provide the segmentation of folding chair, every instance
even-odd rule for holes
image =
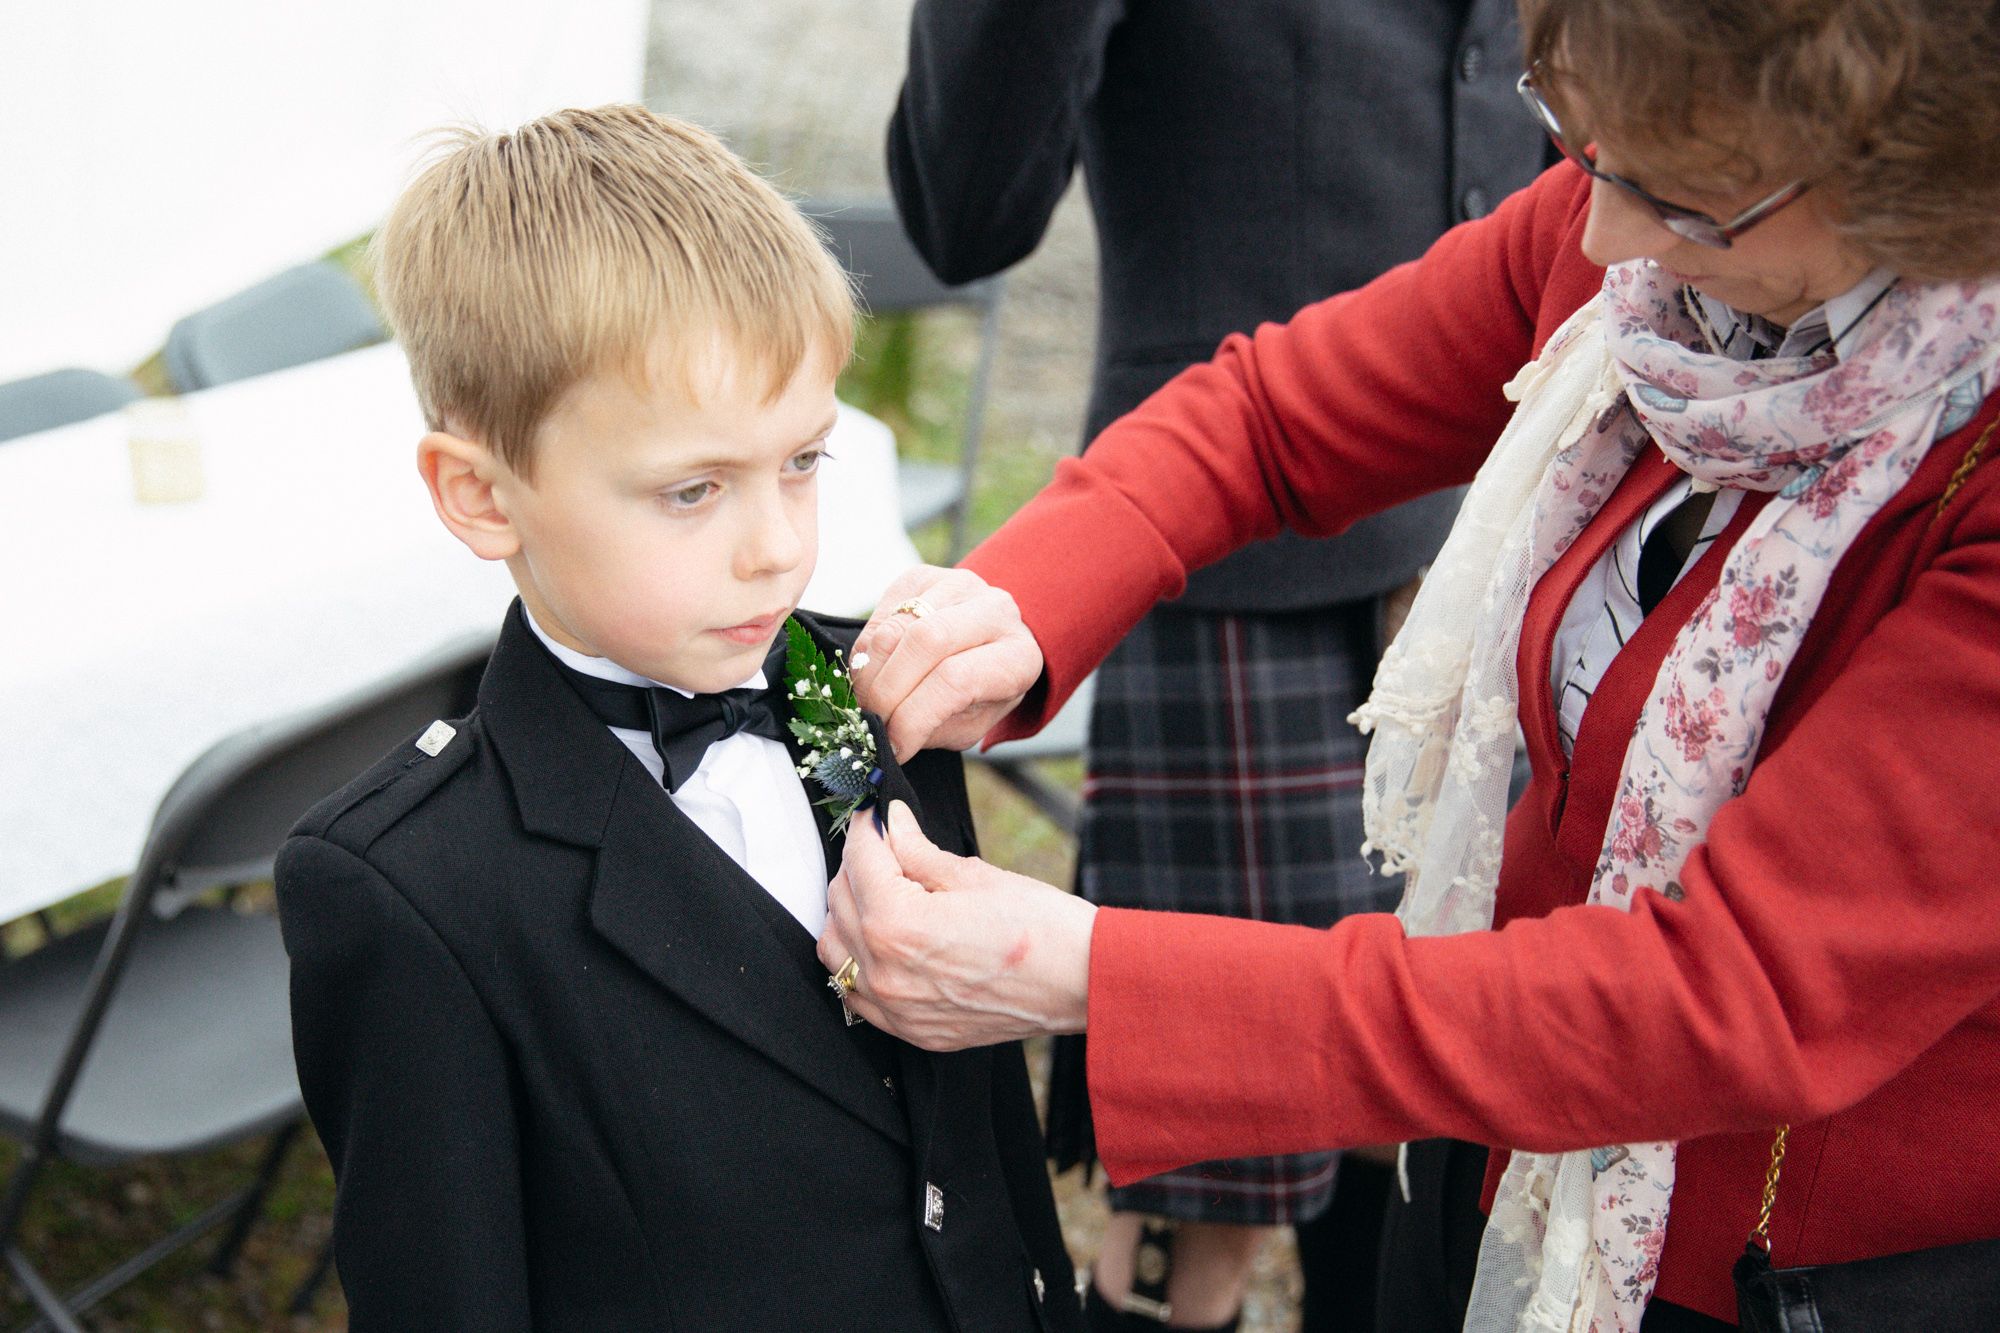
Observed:
[[[998,315],[1005,284],[999,275],[955,287],[939,282],[910,243],[892,205],[886,199],[848,202],[820,201],[801,205],[828,236],[833,253],[855,280],[869,315],[878,316],[944,307],[966,308],[980,315],[978,347],[967,392],[957,460],[953,464],[913,460],[899,462],[898,473],[903,525],[908,531],[945,518],[951,523],[947,561],[955,560],[965,551],[972,487],[983,426],[991,369],[998,339]]]
[[[22,1143],[21,1157],[0,1198],[0,1258],[41,1316],[33,1327],[80,1333],[83,1314],[163,1258],[217,1227],[228,1224],[210,1267],[219,1274],[231,1268],[304,1117],[290,1044],[287,963],[275,916],[201,895],[268,876],[275,852],[303,810],[437,717],[460,715],[469,705],[492,638],[476,635],[442,650],[391,679],[323,708],[233,734],[193,761],[165,796],[112,920],[75,931],[0,967],[0,1133]],[[105,1273],[64,1294],[57,1293],[21,1247],[20,1222],[52,1157],[91,1167],[195,1153],[269,1136],[253,1181]]]
[[[387,335],[371,302],[356,281],[340,265],[324,260],[293,267],[176,322],[161,353],[166,372],[177,390],[183,392],[223,384],[328,357],[379,342]]]
[[[1035,736],[1003,743],[983,752],[973,751],[967,755],[984,763],[1067,834],[1077,835],[1080,803],[1075,795],[1037,770],[1035,765],[1044,760],[1077,757],[1085,753],[1090,711],[1094,694],[1094,675],[1086,678],[1044,729]]]
[[[0,384],[0,441],[84,420],[118,409],[143,395],[132,381],[81,368],[67,368]]]

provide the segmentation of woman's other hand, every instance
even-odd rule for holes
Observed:
[[[1042,652],[1022,620],[1012,596],[968,571],[922,566],[903,573],[884,593],[880,606],[857,638],[853,676],[860,704],[883,718],[892,749],[900,759],[926,748],[968,749],[1020,703],[1043,671]]]
[[[842,869],[829,886],[829,922],[819,942],[819,959],[833,973],[853,957],[859,972],[846,1001],[863,1019],[926,1050],[955,1050],[1048,1033],[1081,1031],[1085,1026],[1090,942],[1096,907],[1036,880],[940,850],[925,837],[906,805],[892,804],[885,838],[864,815],[851,825]]]

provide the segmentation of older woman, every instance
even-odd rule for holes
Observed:
[[[2000,401],[2000,12],[1986,0],[1523,0],[1528,102],[1570,159],[1486,219],[1454,230],[1421,261],[1224,347],[1113,427],[956,574],[919,573],[896,592],[921,598],[870,627],[863,687],[901,747],[1035,729],[1138,616],[1200,565],[1283,526],[1314,534],[1478,473],[1470,499],[1367,705],[1370,839],[1411,880],[1399,915],[1350,918],[1329,931],[1105,909],[926,846],[907,820],[852,840],[821,958],[857,962],[860,1012],[928,1046],[1087,1028],[1099,1146],[1114,1181],[1202,1158],[1446,1135],[1493,1145],[1472,1328],[1628,1330],[1733,1324],[1730,1267],[1755,1227],[1782,1265],[1833,1263],[2000,1235],[2000,783],[2000,465],[1986,464]],[[1507,814],[1505,772],[1517,714],[1534,762],[1531,789]],[[1909,1326],[1956,1327],[1934,1310]]]

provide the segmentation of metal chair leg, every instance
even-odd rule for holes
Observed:
[[[263,1205],[279,1173],[285,1154],[300,1132],[301,1121],[295,1120],[273,1135],[258,1168],[255,1179],[246,1192],[208,1266],[208,1271],[218,1277],[227,1277],[233,1269],[242,1247],[262,1212]]]
[[[88,1333],[73,1316],[60,1295],[53,1290],[29,1262],[17,1246],[8,1245],[4,1253],[5,1262],[16,1280],[41,1315],[33,1327],[38,1327],[45,1323],[59,1333]]]
[[[330,1272],[334,1261],[332,1241],[329,1237],[314,1265],[294,1294],[289,1304],[289,1313],[295,1316],[309,1314],[318,1290]]]
[[[1075,836],[1079,827],[1080,805],[1076,797],[1064,788],[1034,770],[1031,761],[987,761],[988,766],[993,773],[1039,810],[1067,835]]]

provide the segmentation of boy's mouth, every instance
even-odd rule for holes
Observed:
[[[779,627],[789,612],[781,609],[760,618],[716,630],[717,634],[729,641],[747,646],[767,640]]]

